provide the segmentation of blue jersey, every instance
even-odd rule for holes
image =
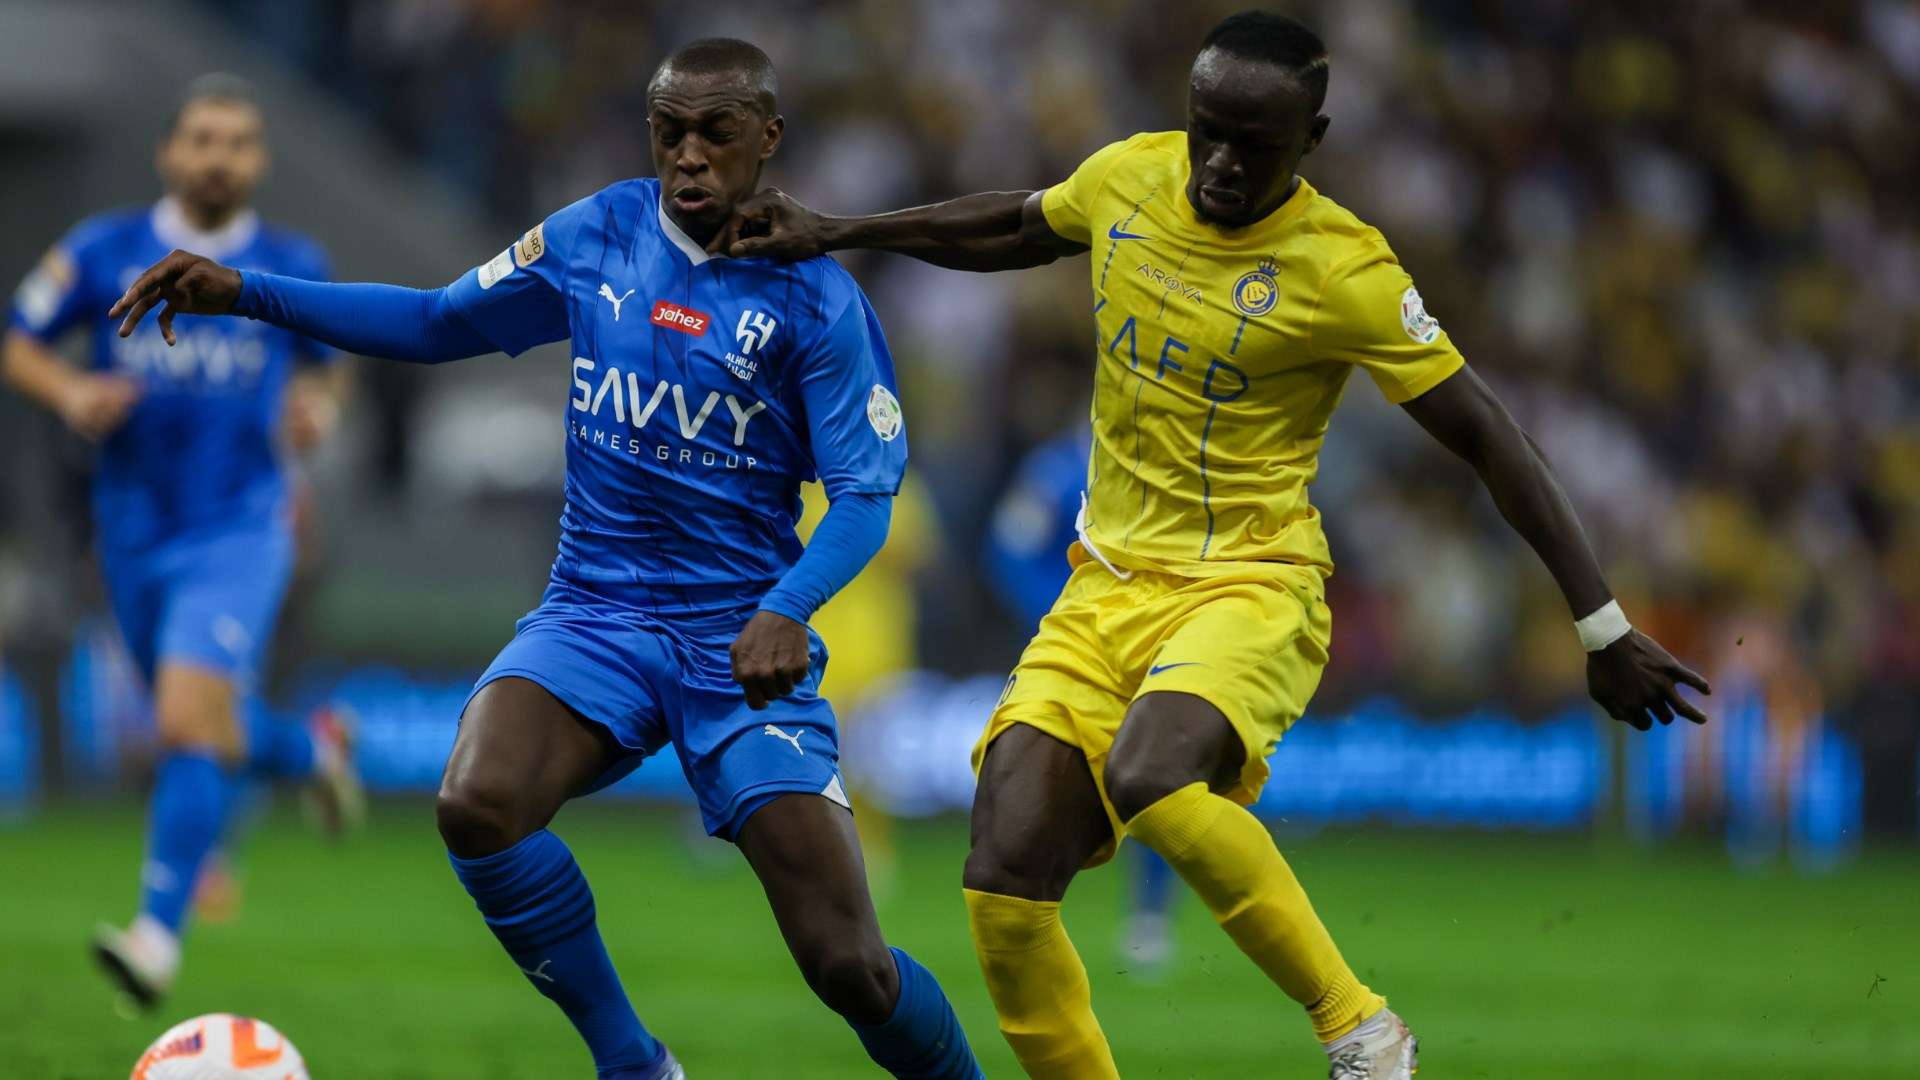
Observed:
[[[542,342],[570,340],[572,361],[564,414],[568,439],[562,535],[551,582],[579,599],[653,611],[724,613],[752,606],[790,568],[803,549],[794,529],[801,512],[800,483],[818,477],[830,498],[852,493],[895,494],[908,456],[893,366],[877,317],[853,279],[829,257],[794,263],[711,257],[674,225],[661,207],[656,179],[620,182],[553,214],[492,260],[460,278],[448,291],[455,310],[496,347],[513,355]]]
[[[193,231],[171,199],[152,207],[109,212],[84,220],[55,245],[14,295],[9,325],[47,343],[80,326],[92,331],[90,366],[125,376],[138,383],[142,394],[125,423],[104,441],[94,482],[95,516],[102,547],[135,553],[179,539],[272,523],[284,503],[285,483],[276,432],[285,387],[295,360],[328,361],[333,353],[309,339],[267,324],[244,319],[180,316],[174,324],[178,345],[168,348],[154,319],[145,320],[131,337],[122,339],[106,313],[137,275],[177,247],[212,257],[231,266],[318,280],[329,276],[322,249],[303,235],[264,225],[249,211],[213,234]]]

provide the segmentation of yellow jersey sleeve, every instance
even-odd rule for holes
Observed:
[[[1309,329],[1313,353],[1364,368],[1387,399],[1400,405],[1427,392],[1460,369],[1465,361],[1436,320],[1428,314],[1410,276],[1386,248],[1372,246],[1331,271]]]
[[[1100,149],[1082,163],[1069,178],[1047,189],[1042,196],[1042,211],[1049,225],[1060,237],[1082,244],[1090,244],[1093,227],[1090,216],[1093,205],[1109,174],[1143,136],[1137,135],[1128,139],[1112,143]]]

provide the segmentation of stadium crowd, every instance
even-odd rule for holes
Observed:
[[[1387,233],[1438,315],[1555,460],[1632,609],[1705,664],[1749,668],[1815,712],[1889,693],[1910,704],[1920,671],[1920,257],[1920,145],[1908,119],[1920,100],[1920,11],[1909,4],[1803,5],[1354,0],[1298,6],[1325,30],[1333,56],[1330,140],[1307,164],[1312,180]],[[1180,125],[1186,40],[1213,17],[1206,4],[923,2],[727,5],[701,27],[753,37],[782,64],[790,135],[773,180],[823,209],[856,211],[1059,180],[1092,148],[1135,130]],[[615,178],[648,173],[643,96],[652,58],[681,36],[685,13],[668,6],[523,0],[358,0],[343,4],[225,5],[375,117],[381,127],[507,221],[525,222]],[[1330,691],[1394,685],[1432,702],[1480,699],[1492,684],[1519,702],[1566,695],[1580,660],[1550,584],[1471,492],[1472,478],[1361,388],[1335,428],[1318,494],[1334,538],[1339,639]],[[1080,412],[1086,349],[1082,268],[985,278],[854,257],[887,321],[908,380],[917,458],[962,552],[982,533],[994,495],[1019,453]]]

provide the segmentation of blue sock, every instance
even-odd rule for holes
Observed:
[[[1177,879],[1175,872],[1162,856],[1142,846],[1140,850],[1137,872],[1136,906],[1139,912],[1160,915],[1167,915],[1173,899],[1173,887]]]
[[[246,771],[253,776],[284,780],[302,780],[312,776],[315,769],[315,748],[311,731],[306,724],[277,715],[258,699],[247,700],[243,708],[246,730]]]
[[[221,839],[232,799],[232,779],[213,754],[204,750],[170,751],[161,759],[149,808],[149,832],[140,911],[179,934],[204,859]]]
[[[901,949],[892,948],[901,987],[893,1015],[878,1025],[850,1024],[874,1062],[900,1080],[983,1080],[983,1075],[950,1004],[934,976]]]
[[[449,855],[453,868],[491,928],[533,987],[559,1006],[588,1045],[600,1077],[648,1076],[665,1055],[665,1048],[647,1032],[632,1008],[597,929],[594,900],[586,881],[566,844],[543,829],[496,854],[473,859]]]

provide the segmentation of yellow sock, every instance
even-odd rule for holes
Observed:
[[[1035,1080],[1118,1080],[1118,1072],[1105,1037],[1091,1009],[1087,973],[1060,920],[1060,904],[965,889],[972,933],[987,987],[998,1013],[1000,1030],[1029,1077]]]
[[[1127,832],[1164,857],[1203,900],[1232,939],[1288,995],[1307,1008],[1317,1036],[1325,1043],[1346,1034],[1385,1005],[1385,1001],[1361,983],[1346,963],[1266,829],[1249,811],[1196,782],[1153,803],[1127,823]]]

